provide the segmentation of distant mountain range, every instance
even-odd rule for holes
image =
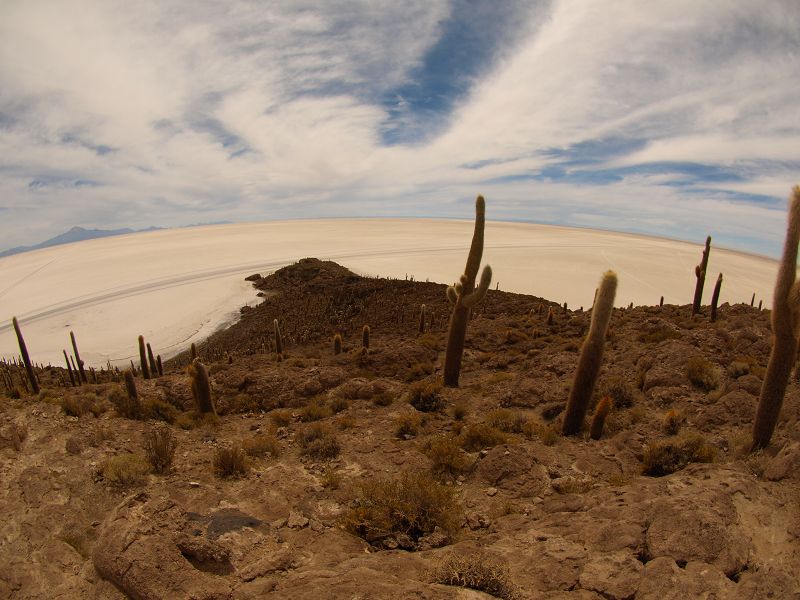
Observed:
[[[140,230],[136,230],[129,228],[115,229],[111,230],[95,229],[88,229],[76,226],[66,232],[38,244],[30,246],[19,246],[0,252],[0,257],[3,257],[29,251],[86,240],[115,236],[138,232],[159,230],[163,228],[153,226]]]

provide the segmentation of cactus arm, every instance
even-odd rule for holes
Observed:
[[[457,303],[458,297],[457,292],[453,286],[449,286],[446,291],[446,296],[449,302],[453,304]]]
[[[482,273],[480,282],[474,291],[462,297],[462,303],[468,308],[472,308],[484,299],[491,283],[492,275],[492,271],[490,266],[486,265]]]
[[[478,273],[483,252],[484,242],[485,212],[485,200],[483,196],[479,195],[476,200],[476,214],[474,231],[471,245],[464,273],[466,277],[462,278],[466,293],[472,292]]]

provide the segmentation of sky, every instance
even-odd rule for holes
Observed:
[[[0,249],[38,242],[75,226],[111,228],[329,217],[417,216],[472,219],[476,194],[487,197],[487,219],[527,221],[658,235],[702,243],[708,233],[720,246],[773,256],[780,254],[785,228],[786,198],[800,178],[800,3],[796,0],[622,0],[476,1],[472,0],[180,1],[0,0]]]

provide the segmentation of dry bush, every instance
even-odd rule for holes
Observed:
[[[424,447],[424,452],[432,462],[431,470],[435,473],[441,475],[446,475],[455,476],[464,472],[469,469],[469,462],[462,449],[458,438],[443,435],[435,437],[427,441]]]
[[[678,339],[682,337],[682,335],[679,331],[665,327],[664,328],[649,332],[640,334],[638,338],[638,341],[646,343],[659,343],[666,340],[673,339]]]
[[[556,424],[544,424],[532,419],[526,422],[523,427],[522,432],[528,439],[539,438],[543,445],[547,446],[551,446],[555,444],[561,436],[560,431]]]
[[[377,393],[372,397],[372,401],[375,406],[388,406],[392,404],[394,397],[392,393],[388,391],[384,391]]]
[[[634,404],[636,395],[634,387],[623,378],[618,376],[614,376],[603,381],[599,387],[599,392],[598,399],[607,396],[612,398],[614,409],[630,408]]]
[[[159,420],[171,424],[175,423],[179,415],[179,411],[174,406],[159,399],[148,399],[141,402],[141,412],[139,418],[144,419]]]
[[[348,414],[342,416],[336,420],[336,424],[339,429],[344,430],[351,429],[355,427],[357,423],[355,416]]]
[[[347,531],[364,539],[374,546],[381,547],[390,538],[405,537],[410,543],[410,549],[414,549],[421,538],[432,533],[438,528],[450,538],[455,534],[463,519],[463,510],[456,499],[454,487],[439,484],[427,474],[420,472],[407,472],[393,478],[369,480],[362,485],[352,507],[343,518],[343,525]]]
[[[349,408],[349,404],[348,400],[342,397],[336,396],[331,399],[329,403],[329,407],[333,414],[337,414],[346,410]]]
[[[331,468],[326,468],[322,476],[321,481],[322,486],[326,489],[331,490],[335,490],[340,488],[341,482],[341,476],[335,471]]]
[[[683,415],[677,410],[673,408],[668,411],[664,416],[662,422],[662,431],[668,435],[676,435],[679,431],[685,419]]]
[[[485,418],[485,422],[489,425],[502,431],[508,433],[521,433],[526,422],[527,418],[521,411],[504,408],[499,408],[488,412]]]
[[[452,406],[451,411],[451,415],[455,420],[460,421],[466,417],[468,413],[468,407],[467,403],[463,400],[459,400]]]
[[[446,404],[440,393],[443,386],[442,382],[437,380],[433,381],[419,381],[409,387],[409,403],[416,409],[422,412],[434,412],[442,410]]]
[[[249,466],[246,454],[240,445],[230,445],[217,447],[213,459],[213,465],[215,474],[221,478],[229,478],[245,476],[249,470]]]
[[[338,440],[334,431],[328,424],[320,423],[314,423],[301,430],[298,434],[298,440],[301,446],[301,453],[315,459],[321,460],[334,458],[338,456],[341,450]]]
[[[254,435],[253,437],[246,439],[242,442],[242,446],[247,455],[253,457],[263,457],[268,454],[273,458],[278,458],[281,453],[280,445],[277,439],[271,435]]]
[[[170,471],[177,445],[177,441],[171,429],[167,426],[160,426],[153,429],[145,434],[143,444],[145,455],[154,472],[162,474]]]
[[[422,424],[422,418],[417,412],[407,412],[399,415],[395,422],[395,433],[396,437],[403,439],[416,436]]]
[[[85,395],[66,395],[61,398],[60,403],[63,412],[69,416],[80,417],[90,413],[96,417],[105,412],[105,407],[101,399],[93,393]]]
[[[690,382],[695,386],[707,392],[719,387],[720,377],[717,368],[707,360],[701,357],[691,357],[686,364],[686,374]]]
[[[511,581],[509,567],[499,560],[484,553],[477,552],[464,555],[457,553],[452,553],[442,558],[433,568],[430,573],[430,579],[435,583],[474,589],[505,600],[516,600],[522,597],[518,587]]]
[[[81,453],[83,449],[83,444],[80,438],[76,436],[70,436],[65,442],[65,449],[68,454],[73,455],[77,455]]]
[[[410,382],[419,380],[430,375],[434,372],[434,365],[429,362],[425,362],[421,363],[417,363],[412,366],[406,371],[405,378],[406,381]]]
[[[470,425],[461,433],[461,445],[467,452],[473,452],[493,447],[506,442],[506,436],[499,430],[489,425],[482,423]]]
[[[685,468],[690,462],[699,462],[703,463],[712,462],[716,455],[716,448],[708,444],[700,434],[691,434],[675,438],[651,442],[645,447],[643,457],[643,473],[652,476],[662,476],[670,474]]]
[[[130,419],[141,419],[141,406],[138,400],[133,399],[121,389],[116,387],[109,392],[108,399],[114,407],[119,416]]]
[[[332,414],[331,408],[316,400],[314,400],[304,407],[300,412],[300,420],[303,422],[309,422],[318,421],[330,417]]]
[[[270,412],[269,417],[273,424],[277,427],[284,427],[288,426],[291,422],[292,418],[292,414],[290,409],[277,409]]]
[[[101,472],[104,479],[113,485],[123,487],[143,485],[147,480],[147,476],[150,471],[150,466],[146,459],[140,455],[134,454],[124,454],[107,459],[103,464],[101,468]]]

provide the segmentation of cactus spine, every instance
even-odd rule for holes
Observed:
[[[794,186],[789,208],[788,224],[782,258],[779,268],[774,294],[772,313],[772,328],[774,340],[762,386],[753,429],[751,451],[767,447],[773,434],[780,412],[791,370],[795,360],[800,329],[800,287],[796,281],[796,270],[798,247],[800,240],[800,186]]]
[[[216,414],[214,404],[212,399],[210,383],[208,373],[206,367],[198,359],[194,359],[189,366],[189,374],[191,378],[191,388],[197,411],[202,414],[209,413]]]
[[[144,339],[141,334],[138,338],[139,349],[140,359],[141,372],[144,379],[150,379],[150,375],[146,356],[146,352]]]
[[[604,396],[600,401],[597,406],[594,413],[590,429],[590,438],[594,440],[599,440],[602,434],[606,418],[611,408],[611,398],[608,396]]]
[[[572,435],[580,431],[593,391],[602,360],[606,335],[613,310],[613,306],[617,285],[617,275],[612,271],[607,271],[602,278],[596,302],[592,310],[590,329],[582,348],[581,353],[566,408],[562,428],[563,435]]]
[[[19,326],[18,319],[14,316],[12,319],[12,323],[17,337],[22,358],[28,378],[31,384],[31,388],[34,394],[38,394],[40,390],[38,382],[31,363],[26,345]]]
[[[696,285],[693,302],[692,315],[697,314],[700,310],[704,284],[707,268],[708,260],[710,252],[711,236],[707,236],[705,245],[700,264],[695,267]]]
[[[484,242],[485,210],[485,199],[479,195],[476,200],[476,215],[474,233],[464,273],[455,285],[447,288],[447,298],[454,305],[450,320],[444,367],[444,384],[449,387],[458,387],[461,364],[467,327],[472,309],[483,300],[491,283],[492,273],[491,267],[487,265],[483,269],[479,283],[476,287],[476,279],[482,257]]]
[[[84,383],[89,383],[84,369],[84,364],[80,356],[77,345],[75,336],[73,332],[74,331],[70,331],[70,337],[74,353],[75,358],[79,372],[80,380]]]
[[[711,322],[715,322],[717,317],[717,313],[718,303],[723,279],[723,275],[720,272],[716,281],[715,286],[712,297],[711,310]]]

